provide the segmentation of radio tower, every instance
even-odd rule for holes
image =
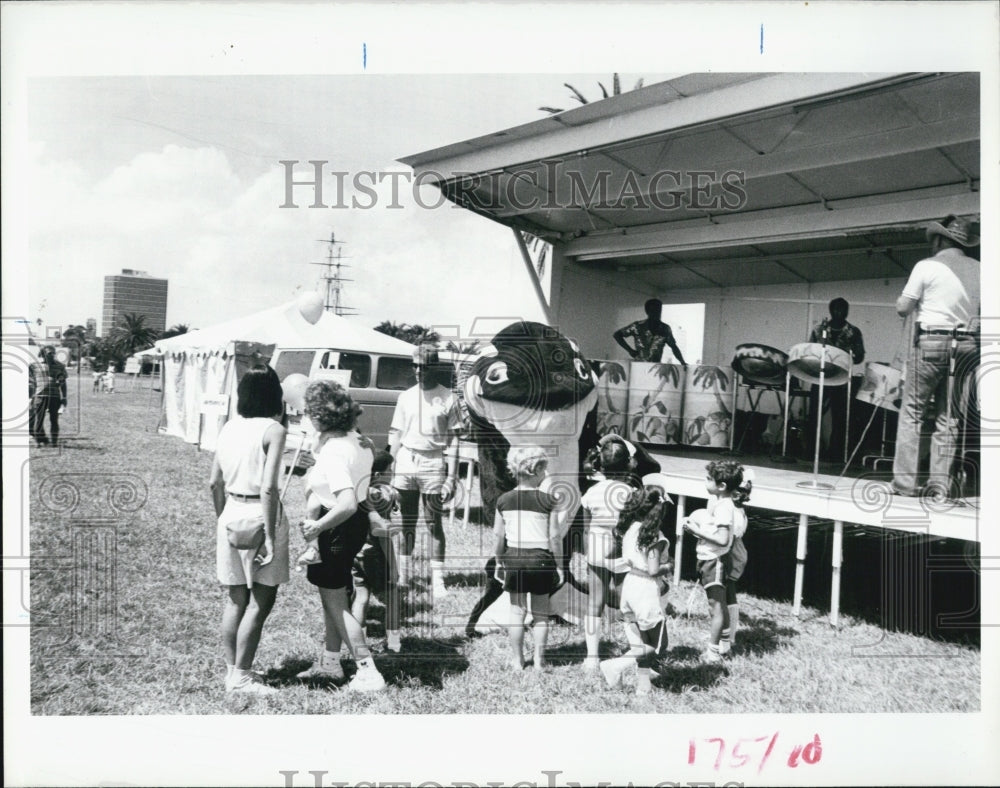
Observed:
[[[326,270],[322,278],[326,283],[325,309],[339,316],[357,314],[353,308],[346,306],[342,303],[343,283],[354,280],[341,277],[341,269],[351,267],[342,263],[343,258],[341,247],[344,242],[336,240],[335,233],[331,232],[329,239],[325,239],[318,241],[328,245],[328,249],[326,262],[310,264],[323,266]]]

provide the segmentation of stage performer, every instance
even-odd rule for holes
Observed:
[[[493,522],[497,498],[517,484],[506,467],[506,454],[512,446],[541,445],[550,457],[549,474],[541,488],[554,493],[559,501],[559,528],[565,542],[580,504],[580,442],[590,447],[596,440],[596,426],[597,378],[576,344],[552,328],[539,323],[519,321],[503,329],[480,352],[467,377],[463,388],[472,424],[472,439],[477,443],[482,499],[483,522]],[[486,568],[487,583],[483,596],[473,610],[465,634],[475,636],[475,625],[481,615],[502,594],[502,587],[495,577],[496,565],[491,559]],[[563,576],[576,587],[586,588],[566,570],[571,550],[563,546]],[[588,438],[587,424],[594,435]]]
[[[844,298],[838,297],[828,302],[829,316],[814,326],[808,341],[815,344],[825,343],[849,353],[854,365],[864,362],[865,352],[862,332],[858,327],[848,322],[849,304]],[[824,406],[830,408],[832,420],[830,440],[826,457],[834,461],[843,460],[847,423],[847,397],[852,395],[855,385],[850,373],[848,386],[827,386],[824,390]],[[818,411],[818,385],[813,385],[810,392],[810,421],[813,427],[807,432],[815,441],[815,421]]]
[[[681,365],[686,366],[683,356],[677,345],[670,326],[661,322],[662,302],[656,298],[647,300],[644,307],[648,319],[634,322],[616,331],[613,335],[614,340],[627,351],[632,359],[640,361],[659,362],[665,346],[670,348],[674,356]],[[628,346],[626,339],[631,339],[636,347]]]
[[[979,346],[980,282],[979,262],[965,254],[964,250],[978,245],[979,239],[972,232],[971,223],[966,219],[950,215],[939,222],[933,222],[926,231],[932,256],[916,263],[896,304],[897,313],[904,318],[915,312],[914,349],[905,377],[893,467],[893,491],[898,495],[915,496],[921,491],[918,481],[920,430],[929,408],[936,422],[931,442],[930,473],[925,492],[936,496],[953,497],[951,471],[954,458],[960,395],[978,364]],[[954,388],[950,390],[948,377],[954,362]]]
[[[394,459],[394,485],[398,491],[403,535],[403,541],[399,563],[402,583],[406,583],[409,571],[409,561],[415,546],[417,520],[421,504],[431,538],[431,562],[433,595],[440,598],[448,593],[443,579],[446,542],[442,521],[443,504],[454,494],[458,460],[458,435],[463,427],[460,406],[456,395],[438,381],[439,355],[434,345],[423,344],[414,351],[414,370],[418,383],[401,394],[396,405],[388,438],[390,451]]]

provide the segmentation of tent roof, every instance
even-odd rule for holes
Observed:
[[[208,353],[226,350],[231,341],[244,341],[275,345],[279,348],[326,348],[369,352],[389,355],[410,356],[414,350],[412,345],[390,336],[356,324],[344,318],[324,311],[316,324],[310,324],[301,316],[296,301],[288,303],[229,321],[159,341],[154,346],[155,351],[163,353],[192,352]]]
[[[401,159],[455,203],[498,222],[549,240],[579,266],[630,273],[666,289],[903,277],[926,252],[925,225],[947,214],[979,214],[980,144],[980,81],[978,73],[759,74],[689,74],[520,126]],[[725,172],[743,178],[741,193],[726,187]]]

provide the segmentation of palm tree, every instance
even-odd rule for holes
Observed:
[[[175,324],[160,334],[159,339],[165,339],[186,334],[191,330],[188,324]]]
[[[76,360],[80,358],[80,351],[86,340],[86,327],[78,325],[72,325],[62,332],[61,337],[61,344],[65,347],[69,348],[71,359]]]
[[[133,312],[122,315],[122,323],[112,331],[111,339],[125,357],[130,356],[139,351],[151,347],[159,336],[159,332],[146,325],[146,316]]]
[[[622,94],[619,75],[617,72],[613,74],[612,87],[612,91],[610,94],[605,86],[600,81],[598,84],[602,93],[602,99],[608,98],[612,95],[616,96]],[[571,91],[571,97],[582,105],[590,103],[586,97],[577,89],[568,83],[563,84]],[[561,108],[555,108],[547,106],[543,106],[538,109],[551,114],[557,114],[566,111]],[[633,90],[639,90],[643,85],[644,81],[641,77],[636,83]]]
[[[440,341],[440,335],[435,331],[417,324],[397,323],[386,320],[375,326],[373,330],[395,337],[411,344],[430,343],[435,344]]]

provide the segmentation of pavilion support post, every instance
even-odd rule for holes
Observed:
[[[683,524],[686,501],[686,496],[680,495],[678,499],[676,513],[675,542],[673,585],[675,588],[679,586],[681,573],[681,564],[683,533],[684,533]]]
[[[830,622],[832,627],[838,627],[839,621],[840,593],[841,581],[841,571],[843,559],[843,522],[837,519],[834,523],[831,563],[832,567]]]
[[[521,232],[517,228],[512,228],[519,249],[540,306],[544,314],[545,320],[548,325],[553,325],[553,317],[551,308],[543,290],[542,285]]]
[[[807,548],[808,515],[800,513],[798,529],[796,552],[796,566],[794,586],[792,615],[800,616],[802,598],[805,563]]]

